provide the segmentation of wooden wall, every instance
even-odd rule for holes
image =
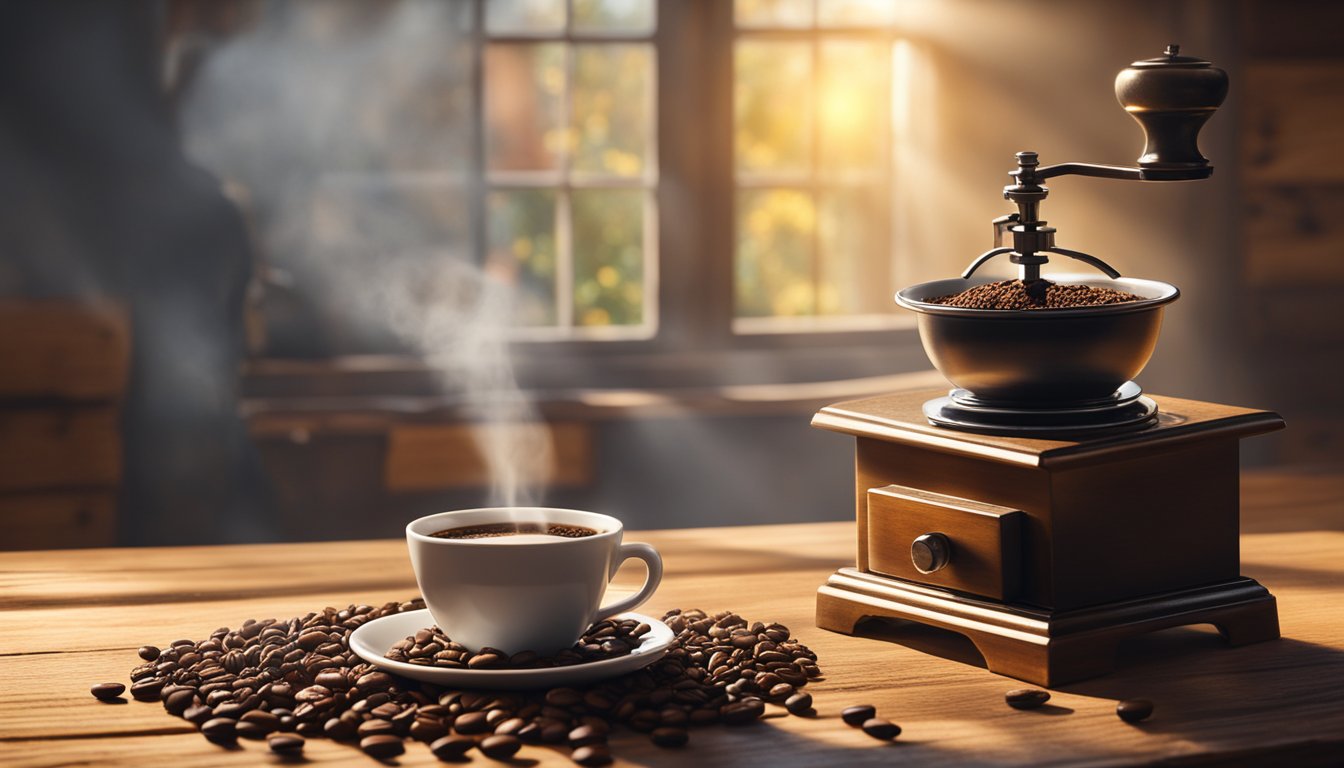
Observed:
[[[1275,442],[1272,460],[1284,463],[1330,463],[1344,458],[1344,256],[1344,4],[1330,0],[1248,0],[1241,5],[1241,47],[1244,52],[1241,76],[1239,218],[1232,223],[1242,234],[1242,325],[1263,403],[1282,411],[1290,425]]]
[[[120,403],[127,384],[130,349],[128,321],[120,306],[60,300],[0,300],[0,447],[0,549],[46,549],[113,545],[116,540],[116,497],[121,483],[122,457]]]

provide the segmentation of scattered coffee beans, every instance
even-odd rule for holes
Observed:
[[[872,705],[855,705],[844,709],[841,714],[842,720],[847,724],[853,727],[860,727],[866,721],[876,716],[876,708]]]
[[[616,722],[646,734],[660,747],[679,747],[688,741],[687,727],[720,723],[745,726],[763,717],[768,699],[796,714],[811,713],[811,696],[798,690],[821,674],[815,654],[778,623],[751,622],[731,612],[671,611],[663,619],[677,636],[664,658],[641,670],[584,688],[563,687],[532,693],[502,694],[454,690],[399,678],[364,662],[348,648],[349,633],[368,621],[424,606],[418,601],[328,609],[287,620],[248,620],[236,629],[220,628],[203,641],[179,640],[152,654],[131,671],[131,694],[145,700],[162,700],[166,710],[198,725],[208,740],[229,745],[240,737],[266,740],[278,754],[299,754],[306,736],[353,742],[369,755],[383,760],[403,753],[405,737],[425,742],[440,759],[459,759],[474,747],[493,759],[510,760],[522,744],[566,745],[579,765],[608,765],[607,734]],[[413,663],[484,668],[538,668],[626,655],[651,629],[635,621],[605,621],[595,625],[573,649],[549,659],[534,653],[505,654],[484,649],[473,656],[431,627],[408,638],[394,649]]]
[[[1005,694],[1005,701],[1011,707],[1022,710],[1033,709],[1040,707],[1050,699],[1050,692],[1038,689],[1012,689]]]
[[[476,740],[465,736],[452,735],[440,738],[430,743],[430,751],[438,758],[445,761],[459,759],[475,746]]]
[[[497,734],[484,738],[478,745],[479,750],[488,757],[497,760],[507,760],[517,753],[521,746],[521,742],[517,737],[510,735],[501,735]]]
[[[605,746],[589,745],[575,750],[571,755],[572,761],[579,765],[587,767],[608,765],[614,760]]]
[[[1138,723],[1148,718],[1153,712],[1154,706],[1152,701],[1144,699],[1121,700],[1116,706],[1116,715],[1126,723]]]
[[[1114,304],[1142,300],[1140,296],[1112,289],[1076,284],[1058,284],[1048,280],[1041,279],[1024,283],[1020,280],[1006,280],[976,286],[957,294],[928,299],[927,303],[973,309],[1019,310],[1083,307]]]
[[[142,646],[137,652],[140,658],[146,661],[154,661],[160,656],[160,649],[151,645]]]
[[[288,756],[295,756],[301,753],[305,744],[305,740],[301,737],[290,734],[281,734],[272,736],[268,740],[268,746],[270,750],[278,754]]]
[[[897,725],[887,720],[875,717],[865,720],[861,725],[862,730],[868,735],[876,739],[888,741],[895,739],[901,732],[901,728]]]
[[[811,694],[804,692],[800,692],[794,694],[787,699],[784,704],[787,711],[791,714],[799,716],[807,716],[816,714],[812,707],[813,701]]]
[[[396,735],[384,734],[365,736],[360,741],[359,746],[367,755],[379,759],[388,759],[403,754],[405,749],[402,739]]]
[[[221,744],[229,744],[236,740],[236,721],[228,718],[217,717],[207,721],[201,725],[201,733],[210,741]]]
[[[126,689],[126,685],[116,682],[108,682],[95,685],[90,688],[91,695],[103,702],[117,701],[121,695]]]

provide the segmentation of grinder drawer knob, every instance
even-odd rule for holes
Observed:
[[[916,569],[922,573],[930,573],[940,570],[949,563],[951,555],[951,543],[947,536],[941,533],[926,533],[913,540],[911,547],[911,559]]]

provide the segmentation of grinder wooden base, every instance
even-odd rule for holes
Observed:
[[[858,623],[866,618],[910,620],[957,632],[969,638],[983,656],[990,671],[1046,687],[1056,686],[1109,673],[1114,667],[1119,644],[1124,638],[1171,627],[1205,623],[1214,625],[1230,645],[1237,646],[1280,637],[1275,598],[1255,580],[1247,578],[1083,609],[1052,611],[991,601],[842,567],[818,590],[816,619],[817,627],[852,635]]]

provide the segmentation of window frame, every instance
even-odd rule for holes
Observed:
[[[655,190],[658,225],[657,331],[652,338],[636,340],[600,340],[577,338],[552,341],[512,341],[518,359],[543,364],[551,361],[590,366],[599,377],[609,371],[622,381],[642,378],[657,381],[659,370],[698,370],[707,382],[721,377],[723,372],[764,361],[763,351],[792,380],[840,379],[870,375],[876,369],[892,373],[927,368],[912,320],[894,327],[790,330],[753,333],[735,332],[736,175],[733,160],[733,96],[735,27],[732,2],[724,0],[680,0],[657,3],[657,23],[653,38],[657,71],[656,121],[658,180]],[[779,35],[815,37],[816,29],[778,30]],[[686,130],[687,115],[696,116],[705,130]],[[859,34],[851,28],[824,29],[824,34]],[[648,377],[631,376],[641,364],[650,368]],[[874,353],[882,355],[887,363],[874,363]],[[777,34],[753,29],[750,34]]]

